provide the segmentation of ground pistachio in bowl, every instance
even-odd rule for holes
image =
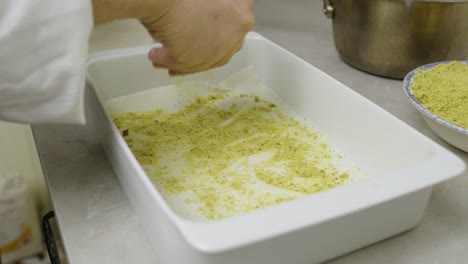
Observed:
[[[411,88],[414,95],[419,102],[427,109],[436,115],[464,129],[468,129],[468,64],[460,62],[455,61],[448,63],[439,64],[429,69],[417,71],[412,82]]]
[[[403,85],[405,93],[408,99],[412,104],[422,115],[424,119],[432,130],[447,142],[460,149],[468,152],[468,62],[462,61],[450,61],[448,62],[438,62],[422,66],[412,71],[405,77]]]

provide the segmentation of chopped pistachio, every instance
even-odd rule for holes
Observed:
[[[132,113],[125,113],[114,116],[113,120],[118,128],[125,128],[133,132],[124,137],[136,158],[145,169],[149,177],[165,198],[176,195],[187,194],[186,203],[196,205],[200,214],[207,219],[220,219],[291,200],[310,194],[326,190],[344,184],[349,178],[348,173],[337,168],[332,159],[343,158],[331,150],[323,135],[304,124],[285,114],[274,104],[255,96],[246,94],[234,95],[221,94],[199,97],[176,113],[167,113],[160,109],[152,112]],[[225,108],[219,108],[223,104],[230,104]]]

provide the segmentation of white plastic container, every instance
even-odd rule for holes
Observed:
[[[0,263],[9,263],[19,259],[42,251],[42,242],[36,209],[31,197],[29,191],[20,174],[16,172],[4,172],[0,174]]]
[[[315,263],[327,260],[410,229],[418,223],[423,215],[433,185],[462,173],[466,167],[461,160],[363,97],[304,61],[257,34],[250,33],[242,50],[227,66],[214,71],[215,77],[220,80],[250,65],[255,67],[264,83],[275,91],[292,110],[309,120],[328,137],[330,141],[358,164],[369,175],[366,179],[321,193],[223,220],[203,222],[195,222],[183,219],[171,210],[146,176],[108,116],[99,109],[92,116],[102,126],[103,144],[110,160],[129,199],[142,222],[162,263],[193,264],[236,264],[241,263],[270,264]],[[101,104],[113,98],[165,85],[172,84],[165,70],[154,70],[147,59],[148,46],[93,54],[89,61],[88,76]],[[198,80],[203,79],[205,75],[201,74],[188,78]]]

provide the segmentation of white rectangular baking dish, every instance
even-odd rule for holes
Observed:
[[[314,67],[256,33],[249,33],[241,52],[237,54],[229,64],[214,71],[215,77],[220,80],[250,65],[255,67],[264,83],[275,91],[292,110],[309,120],[328,137],[330,141],[358,164],[369,175],[366,179],[310,196],[223,220],[203,222],[195,222],[181,218],[171,210],[146,176],[118,131],[102,108],[92,115],[102,127],[102,141],[107,154],[131,203],[142,222],[162,263],[193,264],[227,264],[250,263],[260,264],[315,263],[327,260],[402,232],[415,226],[423,215],[433,185],[461,174],[465,169],[464,163],[458,158],[368,100]],[[88,84],[93,87],[101,104],[113,98],[165,85],[172,84],[165,70],[155,70],[147,60],[149,46],[95,53],[90,57],[88,67]],[[207,75],[200,74],[187,78],[199,80]]]

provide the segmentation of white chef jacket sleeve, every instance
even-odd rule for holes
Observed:
[[[87,54],[89,35],[93,25],[91,0],[0,0],[0,120],[28,123],[85,123],[83,107],[85,66]]]

